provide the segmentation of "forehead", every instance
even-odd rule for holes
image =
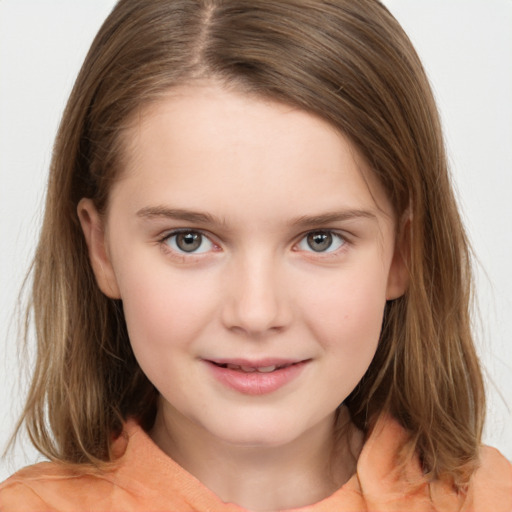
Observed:
[[[354,145],[331,125],[317,116],[291,106],[258,98],[209,83],[175,87],[164,97],[142,110],[125,134],[125,152],[121,178],[113,191],[123,183],[131,182],[132,200],[141,199],[151,191],[154,202],[178,201],[185,196],[198,202],[217,199],[219,209],[240,200],[257,209],[293,199],[301,201],[304,209],[315,208],[321,200],[327,207],[357,208],[359,203],[372,203],[378,208],[390,210],[385,194]]]

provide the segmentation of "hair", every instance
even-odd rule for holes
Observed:
[[[96,284],[76,211],[80,198],[91,197],[100,212],[106,212],[110,188],[123,170],[123,135],[141,110],[161,98],[173,87],[208,78],[255,96],[289,104],[314,114],[330,123],[354,143],[386,190],[398,218],[408,215],[406,255],[411,284],[403,297],[387,302],[379,346],[369,369],[345,402],[354,423],[368,433],[380,413],[392,414],[411,434],[403,454],[418,453],[428,478],[448,477],[457,485],[465,485],[477,465],[485,407],[482,378],[470,330],[471,274],[468,244],[450,184],[440,122],[430,85],[417,55],[402,28],[383,5],[374,0],[120,0],[102,26],[89,51],[67,104],[54,146],[42,232],[32,268],[33,286],[31,309],[37,336],[37,360],[28,399],[17,430],[24,424],[35,447],[52,460],[102,464],[111,460],[110,441],[121,432],[125,418],[135,417],[144,428],[150,428],[155,418],[157,391],[142,372],[132,353],[120,301],[104,297]]]

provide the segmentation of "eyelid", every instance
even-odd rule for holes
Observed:
[[[215,241],[213,236],[201,229],[194,228],[180,227],[168,231],[158,238],[158,242],[164,250],[180,256],[181,258],[185,257],[186,258],[200,257],[214,251],[211,249],[220,249],[219,244]],[[185,233],[196,233],[208,240],[213,247],[207,250],[198,252],[194,251],[188,252],[172,248],[167,242],[173,237]]]
[[[316,257],[325,258],[336,255],[347,248],[350,243],[350,237],[344,232],[340,232],[340,230],[327,228],[320,228],[316,229],[311,229],[299,235],[293,247],[295,251],[302,251]],[[328,233],[341,240],[341,245],[333,250],[321,251],[315,251],[312,249],[302,249],[298,248],[299,244],[305,240],[310,235],[317,233]]]
[[[182,227],[171,229],[165,231],[158,237],[159,241],[164,241],[173,236],[184,233],[198,233],[212,241],[213,244],[219,245],[214,239],[216,238],[210,233],[202,229],[198,228]]]
[[[162,247],[166,251],[180,257],[189,259],[195,257],[199,258],[212,252],[216,252],[221,250],[221,244],[217,241],[215,236],[210,233],[198,228],[179,227],[168,231],[158,237],[158,242]],[[346,249],[351,243],[351,235],[338,229],[330,228],[319,228],[315,229],[310,229],[300,234],[292,246],[292,250],[305,252],[320,258],[326,258],[336,255]],[[173,249],[167,242],[172,237],[184,233],[192,233],[190,232],[199,234],[207,239],[212,245],[215,250],[210,249],[203,252],[197,252],[193,251],[188,253],[185,251]],[[342,241],[340,247],[330,251],[319,251],[317,252],[312,249],[306,250],[298,248],[299,243],[303,241],[307,236],[315,233],[329,233],[338,238]]]

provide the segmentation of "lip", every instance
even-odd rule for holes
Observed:
[[[237,359],[217,359],[203,360],[207,365],[209,370],[216,379],[222,384],[240,393],[254,396],[272,393],[285,386],[297,378],[302,372],[310,360],[294,360],[275,358],[264,358],[259,360]],[[243,366],[255,368],[263,368],[272,366],[283,367],[267,373],[262,373],[255,371],[250,373],[225,367],[219,365],[230,365]]]

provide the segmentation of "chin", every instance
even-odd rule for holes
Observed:
[[[225,416],[221,424],[217,423],[208,426],[204,425],[210,432],[210,434],[228,444],[245,447],[276,447],[288,444],[299,438],[307,432],[312,430],[313,426],[288,414],[284,418],[282,414],[275,415],[261,414],[244,414],[243,418],[238,417],[236,418]]]

